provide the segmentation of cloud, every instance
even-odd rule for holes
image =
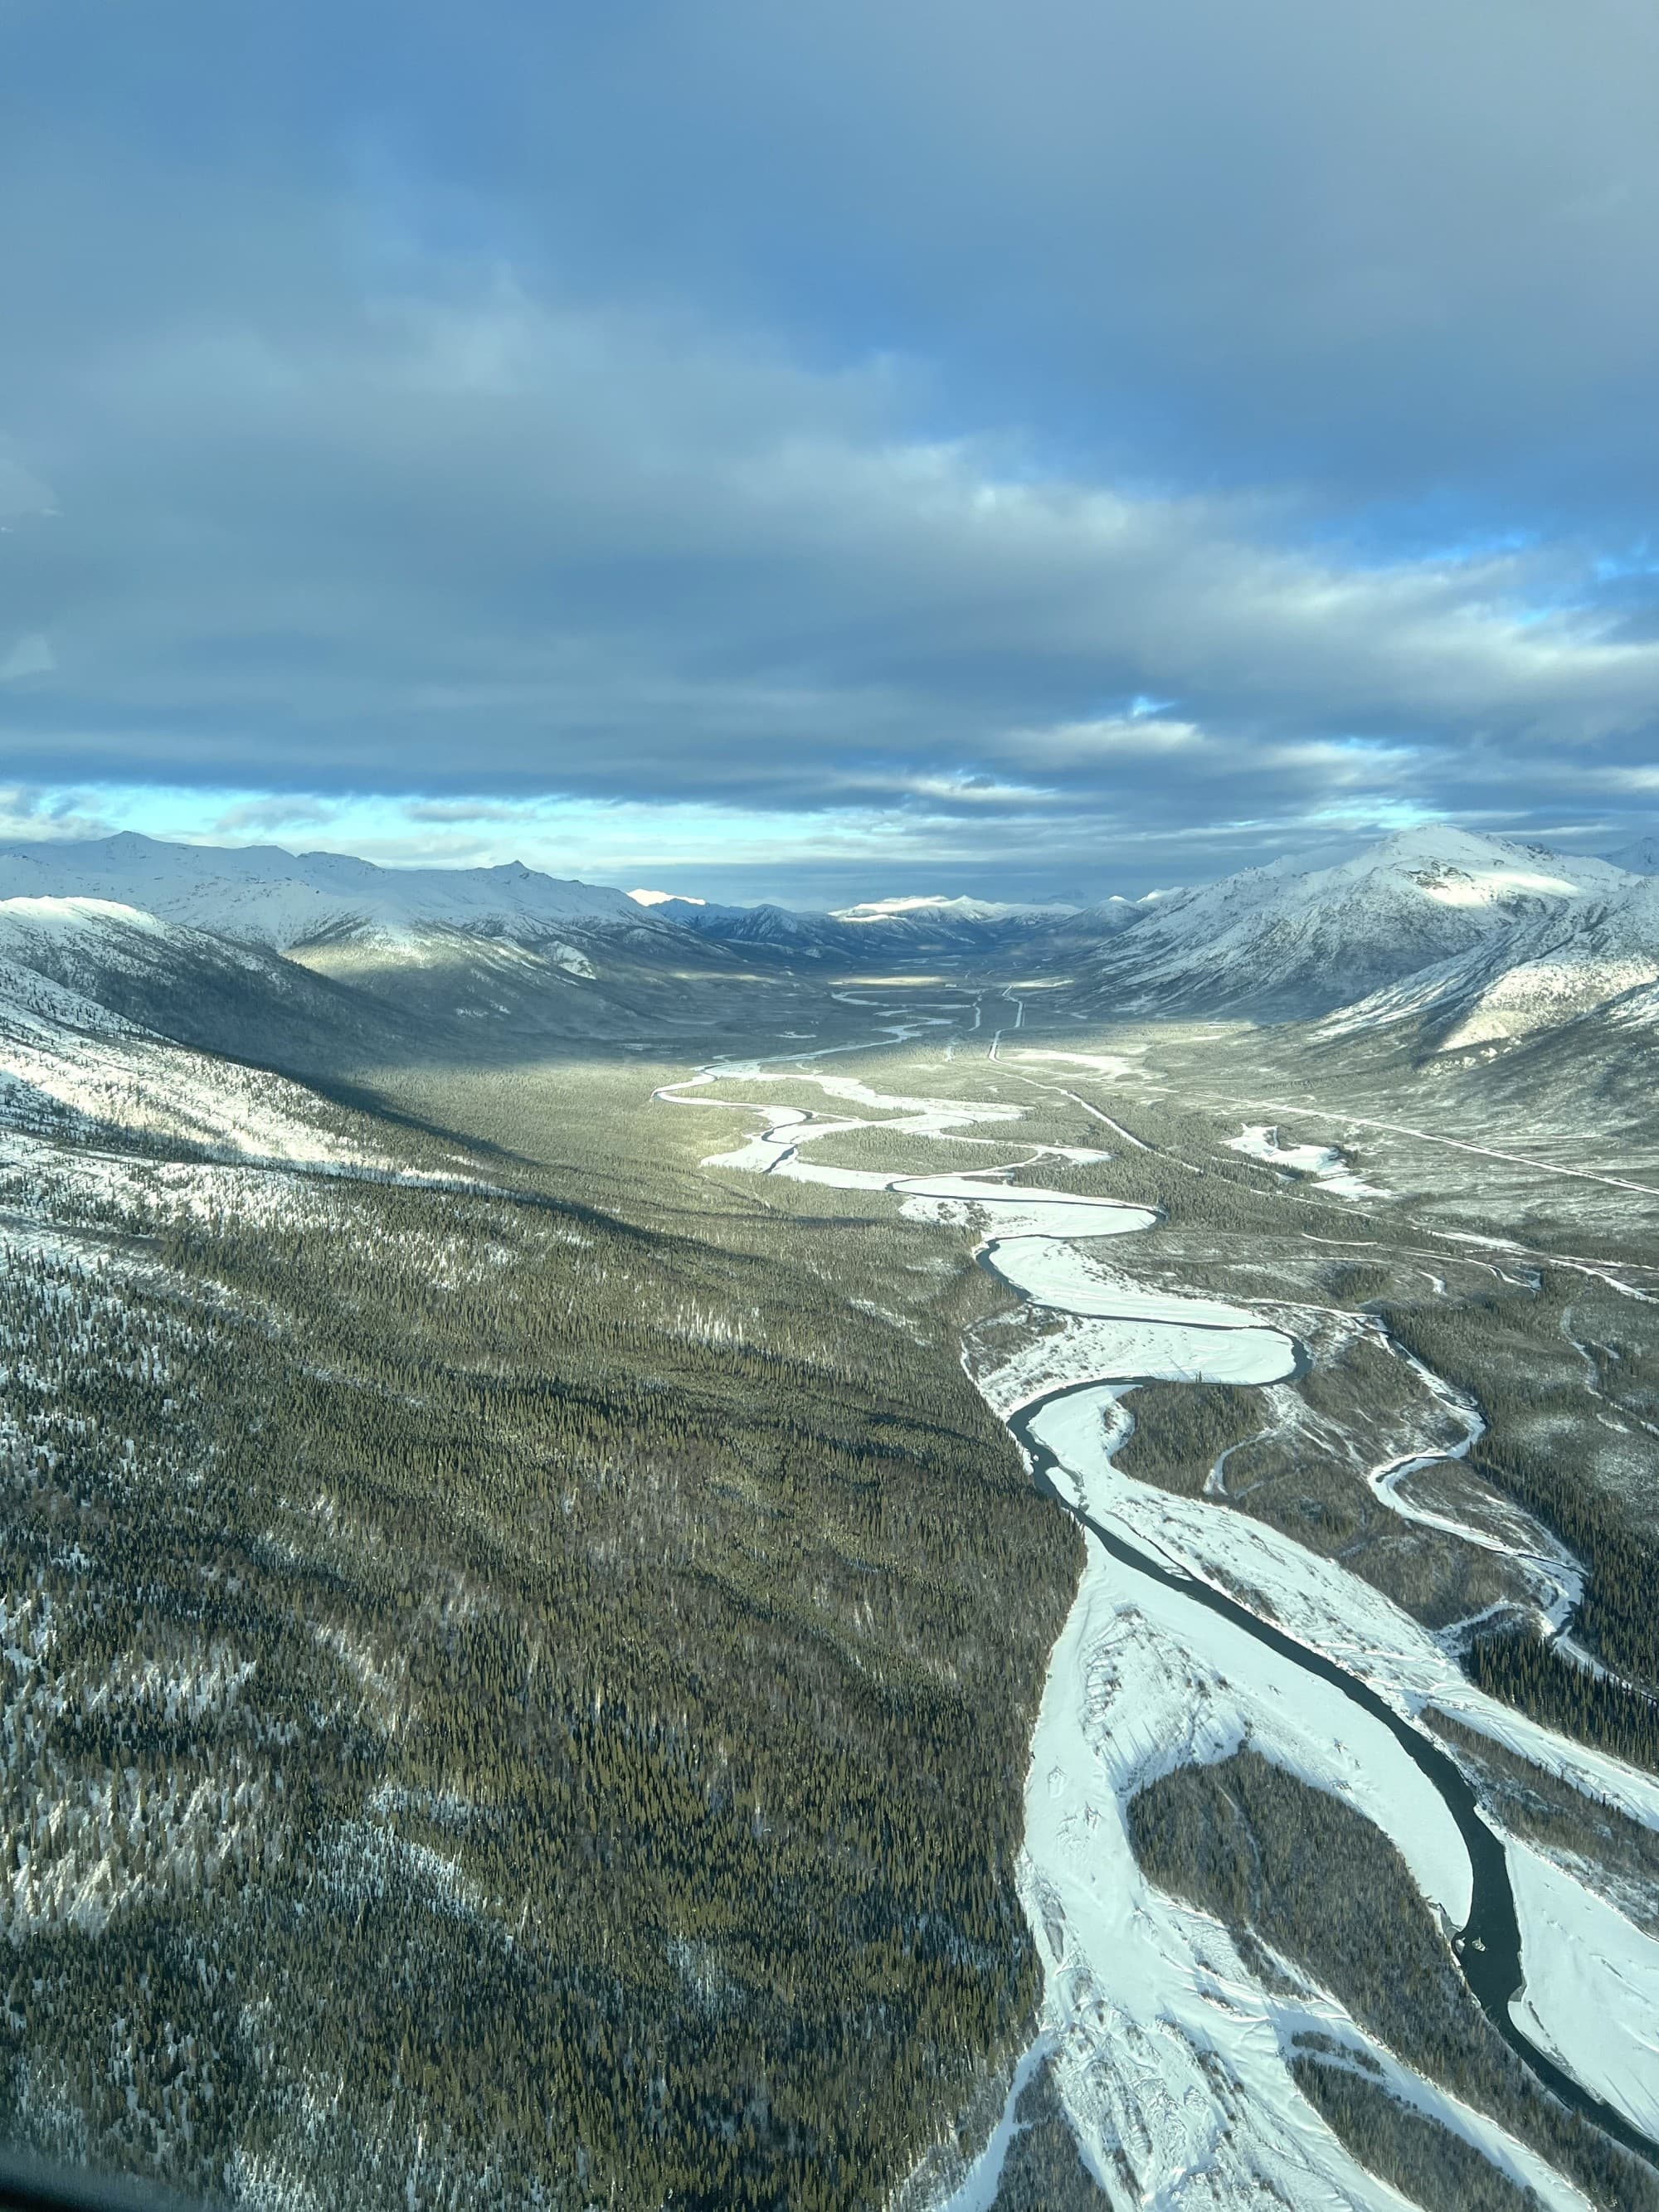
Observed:
[[[534,822],[547,811],[533,802],[492,801],[476,796],[464,799],[437,800],[410,800],[400,810],[410,821],[438,824],[460,824],[504,823],[520,825]]]
[[[0,836],[18,841],[42,841],[52,838],[79,839],[108,835],[113,826],[108,816],[100,810],[96,793],[24,785],[0,786]]]
[[[864,785],[879,804],[895,773],[1017,774],[1035,706],[1065,713],[1081,696],[1178,697],[1184,719],[1253,743],[1265,732],[1411,732],[1527,746],[1638,739],[1650,727],[1659,645],[1607,641],[1593,611],[1520,618],[1529,587],[1559,583],[1555,565],[1526,554],[1358,567],[1272,541],[1248,502],[1132,495],[1095,483],[1017,474],[1010,456],[975,443],[906,437],[876,374],[866,387],[644,317],[576,309],[500,286],[470,303],[380,302],[346,329],[258,343],[234,332],[161,336],[101,393],[105,439],[76,459],[57,541],[66,592],[56,617],[80,667],[114,672],[111,694],[58,684],[38,738],[97,775],[143,757],[172,777],[273,760],[295,781],[623,793],[646,778],[669,796],[740,789],[773,805],[811,805]],[[1117,755],[1168,750],[1171,723],[1147,712],[1114,725]],[[127,508],[98,495],[116,447],[140,479]],[[115,573],[119,592],[75,594],[76,575]],[[168,515],[167,542],[137,548],[156,509]]]
[[[1052,0],[1020,16],[979,0],[612,10],[590,25],[494,6],[460,40],[443,10],[369,9],[347,35],[310,0],[258,33],[161,9],[88,40],[76,4],[27,17],[0,103],[0,187],[41,216],[0,247],[11,338],[0,368],[0,617],[9,634],[0,759],[20,776],[238,790],[223,834],[332,822],[353,793],[397,801],[400,838],[546,834],[561,805],[764,821],[793,866],[1036,868],[1059,854],[1073,879],[1143,844],[1210,856],[1415,807],[1513,823],[1557,818],[1573,779],[1601,805],[1643,790],[1659,697],[1659,586],[1647,551],[1659,442],[1650,413],[1659,307],[1644,272],[1659,197],[1642,18],[1599,4],[1570,23],[1527,10],[1496,49],[1474,0],[1413,0],[1375,20],[1295,0],[1113,9]]]
[[[237,839],[247,831],[269,832],[293,829],[307,824],[325,823],[337,817],[338,806],[317,799],[287,794],[239,802],[216,815],[210,824],[211,831]]]
[[[0,683],[17,681],[28,678],[54,672],[58,665],[49,640],[38,632],[19,637],[0,662]]]

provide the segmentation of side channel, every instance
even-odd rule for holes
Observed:
[[[1055,1457],[1033,1434],[1032,1423],[1044,1407],[1102,1386],[1096,1381],[1059,1387],[1023,1407],[1006,1422],[1030,1464],[1036,1487],[1090,1531],[1118,1563],[1214,1613],[1273,1651],[1336,1688],[1353,1704],[1384,1725],[1441,1796],[1461,1832],[1472,1865],[1472,1899],[1468,1918],[1458,1934],[1457,1958],[1466,1981],[1494,2027],[1535,2078],[1556,2097],[1636,2155],[1659,2168],[1659,2147],[1611,2106],[1584,2087],[1527,2037],[1510,2015],[1510,2002],[1524,1987],[1519,1923],[1504,1844],[1481,1814],[1474,1789],[1455,1760],[1365,1683],[1323,1655],[1282,1632],[1208,1583],[1164,1564],[1073,1503],[1054,1481]],[[1010,1289],[1015,1288],[994,1267],[994,1243],[981,1250],[979,1262]],[[1133,1378],[1117,1377],[1113,1389],[1132,1388]]]

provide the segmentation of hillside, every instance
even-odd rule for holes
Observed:
[[[1592,902],[1613,899],[1632,879],[1613,865],[1437,825],[1400,833],[1329,866],[1304,867],[1287,860],[1161,899],[1112,942],[1091,977],[1097,1005],[1109,1000],[1125,1011],[1230,1012],[1271,1020],[1322,1015],[1448,960]]]

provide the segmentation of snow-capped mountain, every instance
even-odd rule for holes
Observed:
[[[1062,902],[1032,903],[991,902],[960,896],[920,895],[866,902],[831,911],[830,919],[857,927],[872,927],[895,921],[981,924],[1010,921],[1035,921],[1066,917],[1078,912],[1076,906]]]
[[[1529,927],[1615,901],[1635,879],[1607,860],[1564,856],[1544,848],[1437,824],[1396,834],[1334,866],[1310,868],[1288,860],[1143,904],[1136,919],[1110,945],[1096,973],[1114,1006],[1124,1011],[1179,1010],[1242,1012],[1271,1019],[1326,1014]]]
[[[305,1085],[356,1086],[362,1071],[394,1063],[440,1065],[522,1056],[527,1047],[688,1033],[702,1042],[742,965],[723,949],[634,922],[588,933],[600,969],[559,935],[526,944],[507,934],[417,924],[391,945],[374,932],[309,940],[289,952],[101,898],[44,895],[0,898],[0,1147],[67,1135],[96,1142],[111,1131],[144,1143],[201,1145],[229,1156],[326,1160],[337,1111]]]
[[[1078,909],[1066,903],[1038,904],[993,902],[964,896],[909,896],[866,902],[834,911],[826,918],[841,934],[841,943],[857,957],[866,958],[878,950],[882,957],[981,952],[1028,943],[1047,929],[1070,921]]]
[[[102,840],[11,845],[0,850],[0,896],[84,897],[118,903],[201,929],[281,950],[331,938],[373,939],[388,944],[428,928],[449,928],[537,944],[574,929],[648,927],[641,908],[619,890],[548,877],[516,862],[485,869],[386,869],[351,856],[317,853],[297,856],[274,847],[228,848],[184,846],[126,833]]]
[[[307,1021],[331,1031],[372,999],[386,1021],[483,1022],[489,1030],[603,1036],[617,1018],[678,1027],[692,974],[713,981],[764,958],[784,977],[813,963],[1012,959],[1066,979],[1079,1006],[1103,1013],[1237,1013],[1268,1020],[1342,1016],[1341,1035],[1392,1030],[1416,1050],[1500,1043],[1565,1021],[1659,977],[1659,877],[1601,860],[1435,824],[1401,833],[1330,866],[1286,860],[1206,885],[1082,908],[927,895],[885,897],[817,915],[769,904],[746,908],[561,880],[515,864],[489,869],[386,869],[349,856],[179,846],[136,836],[0,848],[0,899],[35,948],[25,965],[131,1017],[221,1050],[260,1057],[273,1007],[293,1009],[284,1064],[311,1065],[299,1037]],[[337,1000],[299,1008],[307,988]]]
[[[1647,992],[1659,979],[1659,877],[1626,877],[1621,884],[1571,905],[1521,917],[1506,931],[1338,1011],[1322,1025],[1325,1038],[1405,1030],[1440,1053],[1508,1043],[1561,1026],[1597,1008]]]
[[[518,865],[482,870],[389,870],[345,856],[179,846],[133,836],[0,848],[0,906],[30,941],[28,966],[173,1039],[289,1070],[337,1075],[388,1053],[502,1051],[532,1036],[570,1041],[697,1028],[710,1013],[687,1002],[688,982],[718,991],[744,963],[741,950],[690,938],[619,890],[556,879]]]
[[[866,902],[822,914],[800,912],[769,903],[750,908],[722,905],[667,894],[636,891],[629,895],[656,917],[730,944],[807,958],[922,956],[991,949],[1020,940],[1035,931],[1070,921],[1079,910],[1066,903],[1036,904],[991,902],[966,897],[920,895]]]
[[[816,956],[836,934],[826,927],[828,917],[792,911],[772,903],[746,908],[674,895],[635,892],[629,894],[656,919],[710,938],[732,943],[805,951]]]
[[[1650,832],[1629,842],[1604,855],[1608,861],[1630,872],[1644,874],[1659,874],[1659,834]]]

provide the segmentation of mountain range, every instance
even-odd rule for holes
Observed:
[[[925,963],[943,972],[1042,980],[1048,1007],[1085,1020],[1167,1016],[1312,1023],[1311,1045],[1381,1051],[1410,1062],[1496,1057],[1568,1032],[1590,1057],[1644,1046],[1659,1018],[1659,860],[1650,838],[1602,860],[1438,824],[1402,831],[1328,866],[1285,860],[1196,887],[1088,907],[903,896],[821,914],[726,905],[557,878],[525,867],[391,869],[345,855],[173,844],[135,835],[0,848],[0,1024],[10,1036],[90,1021],[87,1010],[194,1047],[298,1068],[337,1065],[438,1036],[586,1042],[649,1039],[687,1049],[758,981],[804,988],[855,963]]]
[[[801,912],[768,903],[748,909],[660,893],[635,891],[629,895],[655,917],[726,943],[772,949],[809,960],[866,957],[872,952],[884,958],[978,951],[1011,945],[1075,919],[1080,909],[1067,903],[1023,904],[930,896],[903,896],[871,902],[821,914]],[[1127,921],[1133,910],[1128,901],[1111,902]]]
[[[180,845],[125,832],[104,840],[14,844],[0,850],[0,897],[81,896],[129,905],[166,919],[281,950],[331,938],[354,937],[391,943],[436,928],[453,928],[532,944],[574,926],[631,926],[644,919],[641,908],[621,891],[554,878],[515,862],[485,869],[386,869],[353,856],[317,853],[296,856],[274,846],[228,848]]]

